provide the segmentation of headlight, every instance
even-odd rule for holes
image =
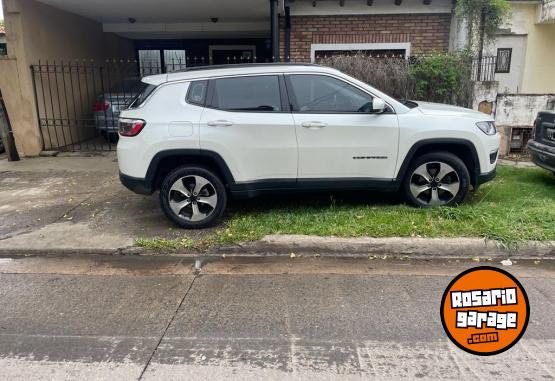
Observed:
[[[496,130],[495,123],[491,121],[486,121],[482,122],[477,122],[476,124],[478,128],[488,135],[495,135],[497,131]]]

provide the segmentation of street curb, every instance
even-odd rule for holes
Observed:
[[[299,235],[268,235],[260,240],[233,245],[212,248],[206,251],[194,251],[150,250],[135,246],[116,248],[28,248],[0,248],[0,256],[38,256],[51,255],[72,256],[93,254],[98,255],[125,256],[123,255],[150,256],[223,257],[240,257],[307,256],[319,256],[349,258],[381,257],[427,259],[471,259],[482,258],[503,259],[507,258],[522,259],[555,259],[555,242],[542,243],[538,242],[528,242],[515,249],[506,248],[495,241],[473,238],[372,238],[368,237],[352,238],[326,237]]]
[[[517,249],[505,248],[496,241],[487,240],[476,238],[373,238],[367,237],[353,238],[324,237],[300,235],[269,235],[260,240],[231,246],[216,248],[213,252],[217,253],[250,255],[248,253],[256,253],[260,256],[292,254],[312,254],[344,256],[355,256],[384,255],[401,257],[428,258],[519,258],[542,259],[555,259],[555,242],[542,243],[538,242],[530,242],[520,245]]]

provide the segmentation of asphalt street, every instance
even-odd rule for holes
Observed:
[[[192,259],[180,257],[82,256],[0,258],[0,380],[79,380],[244,379],[496,379],[541,380],[555,378],[555,265],[548,261],[518,261],[506,269],[521,281],[530,298],[531,316],[527,332],[518,344],[503,354],[487,357],[473,356],[458,349],[445,336],[439,319],[439,307],[443,290],[454,276],[466,269],[483,263],[456,261],[431,261],[366,259],[298,258],[219,259],[207,262],[199,274],[192,273]]]

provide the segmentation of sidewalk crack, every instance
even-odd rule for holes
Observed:
[[[169,328],[174,321],[185,300],[193,286],[198,276],[199,275],[194,275],[194,276],[190,284],[177,307],[174,312],[161,335],[155,347],[151,353],[148,359],[139,376],[138,381],[142,380],[145,373],[156,353],[159,347],[163,340],[166,335]]]

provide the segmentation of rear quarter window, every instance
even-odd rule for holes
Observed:
[[[203,80],[201,81],[197,81],[191,82],[188,90],[186,99],[188,103],[203,106],[205,105],[207,89],[208,85],[208,81]]]

